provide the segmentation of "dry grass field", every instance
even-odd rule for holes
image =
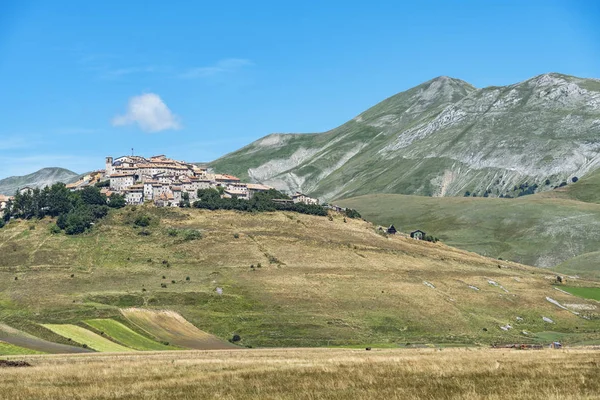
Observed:
[[[384,238],[371,223],[335,215],[331,219],[288,212],[259,213],[130,207],[113,213],[83,236],[71,237],[50,232],[51,221],[13,221],[0,231],[0,322],[40,338],[68,345],[75,344],[39,324],[68,324],[87,327],[86,320],[112,318],[151,340],[188,347],[182,342],[153,333],[155,327],[145,328],[120,311],[127,308],[174,311],[200,330],[227,342],[234,335],[241,336],[238,346],[268,347],[402,346],[432,343],[452,345],[531,342],[547,343],[555,338],[569,345],[600,343],[599,302],[554,290],[555,276],[545,270],[487,258],[438,243],[421,242],[399,235]],[[149,215],[153,223],[142,230],[131,223],[140,213]],[[568,286],[597,287],[599,282],[568,278]],[[201,231],[202,239],[188,240],[177,232]]]
[[[600,351],[579,349],[527,351],[473,348],[439,350],[435,349],[403,350],[376,349],[372,351],[341,349],[285,349],[201,351],[51,356],[18,356],[10,359],[27,360],[32,367],[0,368],[0,398],[17,400],[34,399],[248,399],[466,399],[597,399],[600,395]]]

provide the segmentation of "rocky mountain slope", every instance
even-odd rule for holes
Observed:
[[[372,193],[393,193],[438,196],[458,196],[467,192],[497,196],[510,193],[514,187],[526,183],[539,185],[542,191],[576,176],[580,177],[598,168],[600,161],[600,80],[579,78],[552,73],[538,76],[514,85],[478,89],[458,79],[439,77],[387,99],[336,129],[321,134],[275,134],[267,136],[210,164],[215,170],[233,173],[286,190],[300,190],[327,200]]]
[[[47,185],[52,185],[53,183],[60,182],[68,183],[74,180],[79,175],[67,169],[59,168],[44,168],[29,175],[10,177],[0,180],[0,194],[13,195],[17,189],[27,186],[32,187],[37,187],[41,188]]]

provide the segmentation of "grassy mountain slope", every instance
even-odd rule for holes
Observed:
[[[357,197],[340,201],[341,205],[358,209],[365,218],[383,225],[393,224],[402,231],[421,229],[441,239],[447,244],[496,258],[503,258],[541,267],[551,267],[584,253],[596,251],[600,236],[600,205],[564,199],[536,196],[526,196],[516,199],[471,198],[467,197],[446,198],[381,194]]]
[[[287,190],[302,190],[327,200],[376,193],[391,193],[448,196],[462,195],[466,190],[482,193],[489,189],[493,196],[507,193],[515,186],[525,182],[541,184],[548,178],[554,186],[573,176],[581,177],[597,168],[600,161],[598,154],[600,126],[600,81],[557,74],[544,74],[514,85],[476,89],[462,81],[445,77],[440,77],[387,99],[343,125],[326,133],[305,135],[270,135],[211,163],[217,171],[230,172]]]
[[[69,183],[79,175],[66,169],[53,167],[51,168],[44,168],[31,174],[20,176],[15,176],[6,178],[0,180],[0,194],[13,195],[20,188],[27,186],[41,188],[59,182]]]
[[[0,231],[0,322],[28,331],[36,323],[80,325],[90,319],[113,318],[135,330],[121,315],[121,309],[132,307],[175,311],[199,328],[225,339],[241,335],[241,345],[264,346],[298,346],[427,343],[452,343],[546,341],[557,336],[572,343],[600,340],[598,321],[593,302],[559,292],[552,287],[553,276],[542,270],[508,262],[499,262],[444,245],[416,241],[399,236],[387,238],[376,233],[373,225],[359,220],[319,217],[283,212],[259,214],[137,207],[113,212],[89,233],[78,237],[50,234],[50,221],[13,221]],[[587,320],[548,301],[547,297],[566,304],[582,304],[589,308]],[[143,236],[131,223],[139,213],[151,214],[153,222]],[[173,232],[185,229],[202,230],[203,239],[190,241]],[[576,280],[569,285],[596,286],[594,282]],[[514,327],[506,331],[499,328],[507,324]],[[543,316],[552,319],[554,323],[543,322]]]
[[[401,230],[421,229],[440,238],[450,245],[492,257],[498,257],[541,267],[556,267],[557,271],[595,278],[600,277],[598,245],[600,236],[600,172],[594,172],[572,184],[547,192],[511,199],[461,197],[449,198],[391,195],[381,195],[361,196],[340,201],[341,205],[358,209],[365,218],[380,224],[394,224]]]

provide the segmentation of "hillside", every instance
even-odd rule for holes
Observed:
[[[421,229],[440,238],[447,244],[492,257],[506,259],[545,268],[556,267],[562,272],[595,278],[600,277],[600,270],[595,261],[600,258],[597,254],[600,235],[600,173],[596,172],[572,184],[550,191],[514,199],[460,197],[442,198],[385,194],[360,196],[339,201],[340,205],[357,209],[368,220],[385,225],[393,224],[402,231]]]
[[[79,175],[67,169],[51,167],[53,168],[44,168],[29,175],[8,177],[0,180],[0,194],[9,195],[9,196],[14,195],[17,189],[27,186],[34,188],[42,188],[48,185],[51,185],[57,182],[69,183]]]
[[[468,191],[481,194],[489,190],[492,196],[511,193],[515,185],[538,184],[544,191],[575,176],[581,177],[597,169],[600,161],[597,151],[600,146],[600,81],[552,73],[538,76],[514,85],[476,89],[468,83],[448,77],[437,78],[389,98],[335,129],[321,134],[272,134],[213,162],[211,166],[220,172],[229,172],[286,190],[300,190],[327,200],[377,193],[414,194],[432,196],[458,196]]]
[[[397,235],[387,238],[377,233],[374,226],[361,220],[320,217],[286,212],[260,213],[213,212],[201,210],[130,207],[113,212],[82,237],[50,233],[51,220],[13,221],[0,231],[0,322],[50,341],[64,340],[65,335],[81,335],[81,327],[95,326],[97,320],[110,318],[126,326],[112,337],[125,336],[127,327],[143,334],[127,317],[130,307],[176,312],[198,328],[225,340],[239,334],[241,346],[403,345],[407,343],[477,343],[564,340],[569,343],[599,342],[597,304],[553,289],[554,276],[536,268],[490,259],[440,244],[420,242]],[[85,330],[91,349],[107,347],[104,339]],[[132,223],[141,213],[152,217],[149,228],[135,228]],[[192,240],[184,233],[191,229],[202,231],[202,239]],[[598,283],[569,279],[569,285],[591,287]],[[547,299],[559,302],[567,311]]]

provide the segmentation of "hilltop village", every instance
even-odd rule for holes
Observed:
[[[137,205],[150,202],[159,207],[177,207],[184,199],[192,202],[197,200],[197,193],[199,189],[219,189],[223,198],[236,198],[249,200],[257,193],[267,191],[274,188],[269,186],[255,183],[244,183],[237,177],[231,175],[211,173],[208,168],[168,158],[164,155],[159,155],[148,158],[133,155],[114,158],[106,157],[104,170],[95,171],[83,177],[78,181],[67,185],[67,188],[73,191],[81,190],[88,186],[105,183],[101,191],[109,197],[113,194],[124,195],[127,205]],[[312,198],[301,193],[296,193],[291,196],[291,200],[281,200],[295,203],[318,204],[318,199]]]

